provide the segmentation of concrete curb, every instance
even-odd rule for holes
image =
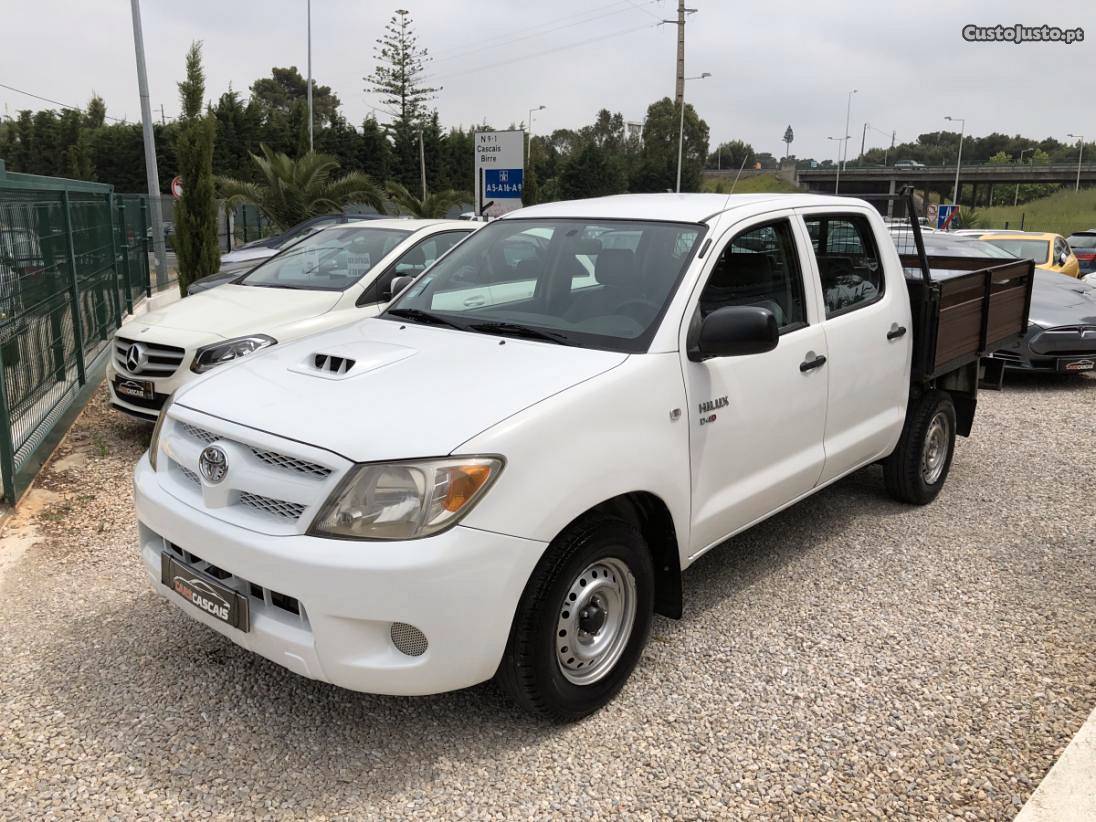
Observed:
[[[1016,822],[1090,822],[1096,818],[1096,710],[1094,710],[1016,817]]]

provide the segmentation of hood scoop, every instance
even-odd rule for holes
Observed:
[[[330,347],[324,350],[310,353],[304,361],[288,368],[292,372],[332,380],[341,380],[359,376],[410,357],[417,353],[415,349],[409,347],[370,341],[365,341]]]

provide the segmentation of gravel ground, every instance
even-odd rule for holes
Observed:
[[[1096,431],[1092,424],[1096,379],[1012,379],[1003,394],[984,392],[974,439],[962,441],[944,497],[926,509],[904,508],[885,497],[879,470],[869,468],[704,557],[686,576],[686,616],[678,622],[658,618],[646,657],[621,696],[600,714],[571,727],[549,727],[515,714],[492,685],[425,699],[360,695],[297,677],[190,621],[148,590],[136,555],[129,474],[147,441],[148,429],[110,413],[101,393],[82,416],[29,504],[8,526],[0,550],[15,558],[0,573],[5,629],[0,655],[0,803],[6,818],[60,816],[485,817],[542,816],[712,818],[922,817],[1009,818],[1019,809],[1096,703],[1096,518],[1088,498],[1096,482]]]

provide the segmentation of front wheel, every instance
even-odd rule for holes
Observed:
[[[924,505],[933,501],[943,487],[953,459],[956,433],[956,417],[954,404],[946,391],[932,390],[911,402],[899,442],[895,450],[883,463],[884,477],[887,490],[894,499],[911,504]]]
[[[639,531],[628,522],[612,517],[600,517],[577,523],[555,539],[530,578],[517,610],[498,679],[504,690],[525,710],[558,721],[575,721],[608,703],[621,689],[634,668],[647,641],[652,620],[654,576],[650,553]]]

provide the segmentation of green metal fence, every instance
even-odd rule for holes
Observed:
[[[0,373],[0,466],[4,501],[12,505],[34,475],[56,438],[58,423],[79,407],[108,356],[110,336],[136,301],[149,292],[147,197],[114,194],[111,186],[6,172],[0,159]]]

